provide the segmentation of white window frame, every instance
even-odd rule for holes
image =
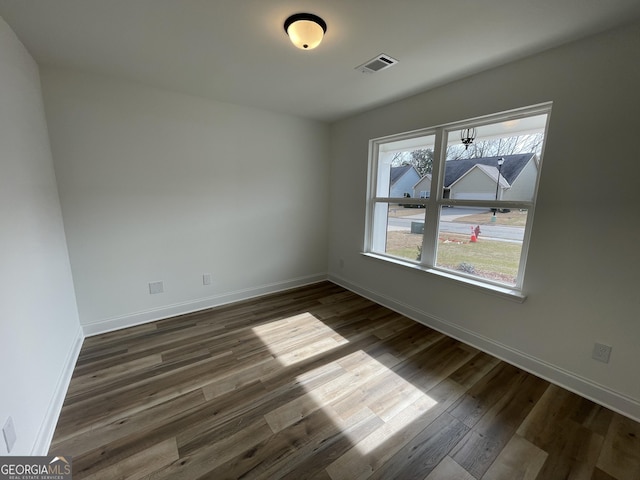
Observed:
[[[369,160],[364,251],[364,255],[399,265],[425,271],[519,301],[524,301],[525,295],[522,289],[540,176],[552,104],[550,102],[542,104],[481,117],[373,139],[369,143]],[[538,172],[531,201],[489,200],[467,200],[443,198],[444,174],[448,133],[453,131],[524,118],[543,114],[547,115],[541,154],[538,159]],[[443,206],[458,206],[519,209],[524,209],[528,211],[515,287],[468,274],[436,267],[436,258],[440,213]],[[434,156],[431,175],[430,198],[397,198],[378,196],[378,171],[380,147],[388,143],[405,141],[410,145],[413,138],[435,135]],[[381,253],[380,245],[382,230],[382,215],[376,220],[376,204],[411,204],[424,206],[425,218],[421,260],[413,261]],[[387,217],[384,218],[384,231],[386,239]]]

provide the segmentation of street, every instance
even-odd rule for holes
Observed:
[[[453,219],[475,213],[479,213],[477,209],[471,209],[451,208],[441,214],[440,227],[440,232],[462,234],[471,234],[471,228],[477,225],[468,223],[456,222]],[[525,228],[487,224],[489,225],[480,225],[481,231],[480,238],[490,238],[496,240],[514,242],[522,242]],[[424,210],[420,210],[417,214],[404,217],[388,217],[388,230],[410,230],[412,222],[424,222]]]

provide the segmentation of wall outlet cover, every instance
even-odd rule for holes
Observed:
[[[610,346],[598,343],[595,343],[593,349],[592,358],[598,361],[605,363],[609,363],[612,347]]]
[[[164,291],[164,286],[162,281],[157,281],[159,282],[150,282],[149,285],[149,293],[152,294],[156,294],[163,293]]]
[[[211,285],[212,279],[212,278],[211,274],[203,274],[203,285]]]

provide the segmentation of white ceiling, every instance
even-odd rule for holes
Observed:
[[[65,67],[98,73],[204,97],[327,121],[331,121],[581,37],[640,18],[639,0],[253,0],[0,0],[0,15],[9,24],[39,64]],[[324,18],[328,26],[324,42],[314,51],[301,51],[291,45],[282,26],[289,14],[308,11]],[[354,68],[382,52],[399,60],[398,66],[374,74],[363,74]]]

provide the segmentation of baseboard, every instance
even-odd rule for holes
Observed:
[[[172,317],[239,301],[246,300],[327,280],[327,273],[322,273],[264,285],[235,291],[191,301],[169,305],[164,307],[111,318],[83,325],[83,332],[87,337]]]
[[[417,309],[409,305],[397,301],[392,298],[356,285],[339,276],[330,274],[328,280],[418,322],[485,352],[570,391],[632,419],[640,422],[640,402],[634,399],[566,370],[545,361],[456,325],[446,320]]]
[[[32,456],[47,456],[64,401],[81,348],[84,340],[84,336],[81,328],[78,328],[72,345],[66,356],[64,367],[58,380],[46,414],[36,437],[31,453]]]

